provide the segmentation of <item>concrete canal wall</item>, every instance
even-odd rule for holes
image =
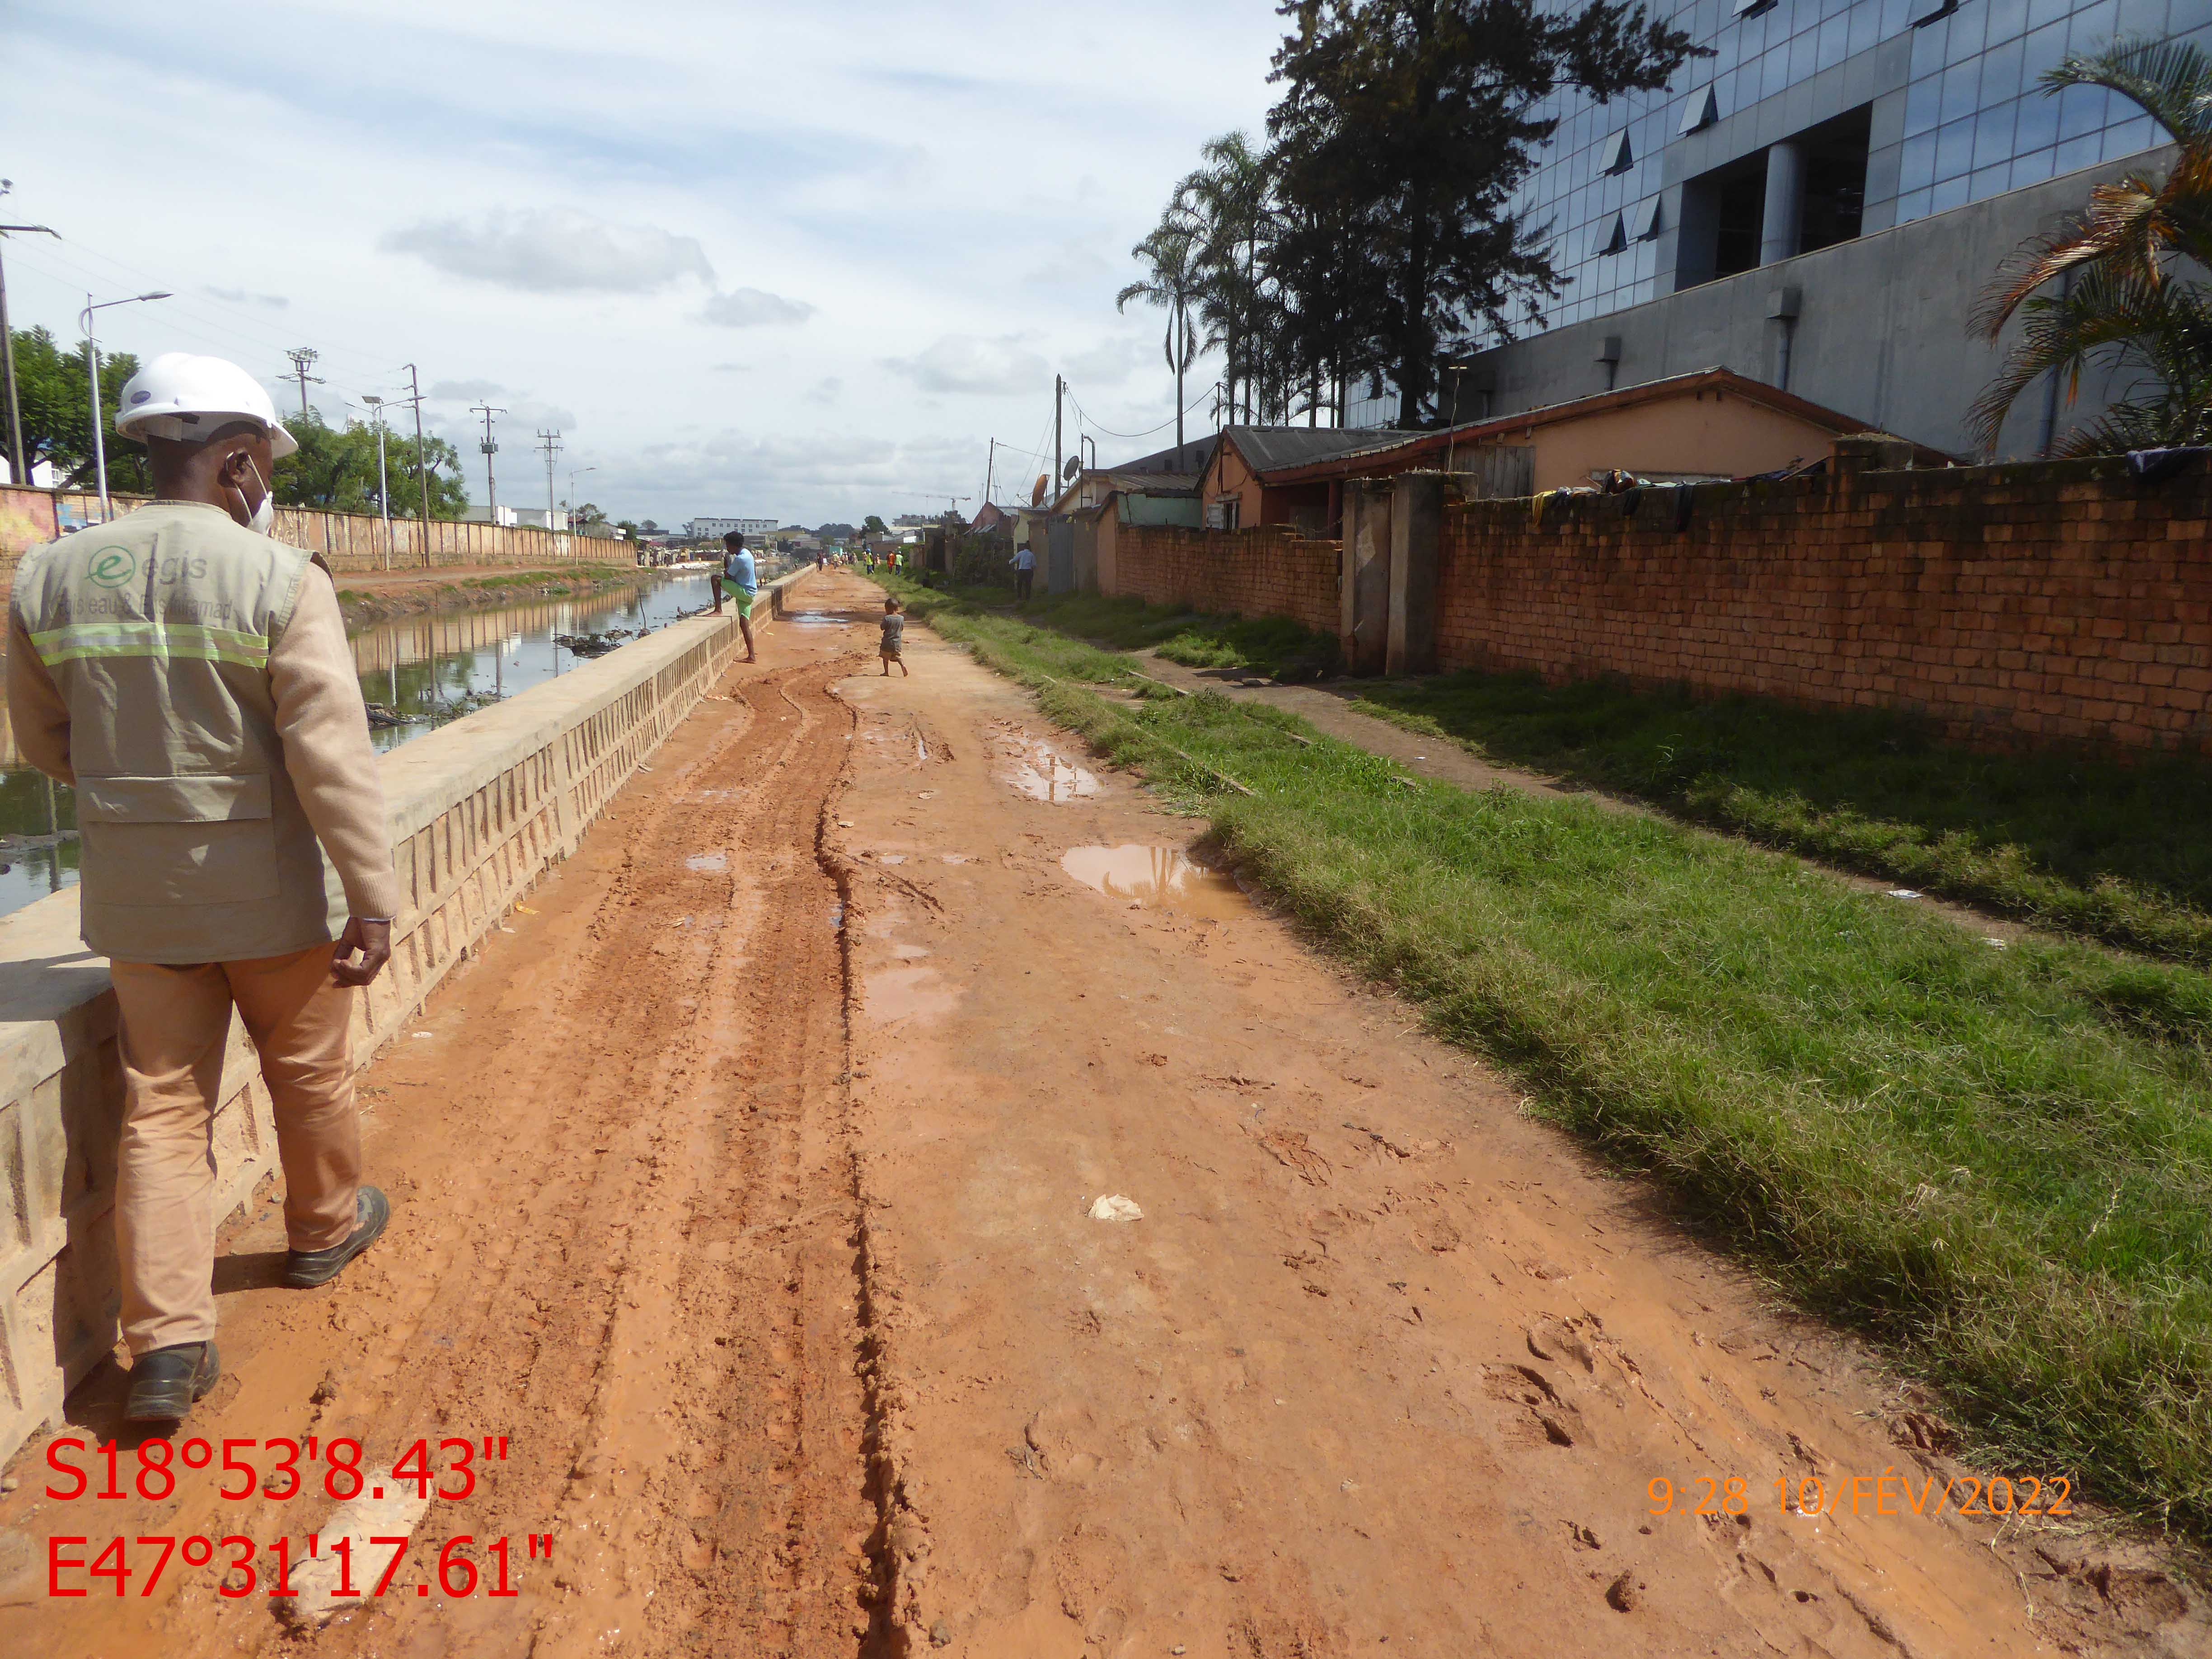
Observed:
[[[434,988],[554,863],[566,857],[631,775],[720,677],[741,644],[733,620],[700,618],[674,624],[510,700],[417,738],[380,759],[398,870],[409,902],[396,924],[392,961],[362,1003],[355,1051],[362,1064],[417,1013]],[[95,1366],[117,1340],[118,1299],[111,1212],[122,1101],[115,1011],[106,963],[79,942],[76,890],[69,888],[0,921],[0,1459],[59,1413],[67,1390]],[[276,1166],[272,1117],[251,1042],[234,1021],[214,1131],[219,1215],[229,1216]],[[765,586],[755,626],[769,625],[804,571]]]

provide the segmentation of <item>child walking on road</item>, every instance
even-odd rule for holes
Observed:
[[[883,664],[883,676],[888,677],[891,665],[896,662],[902,676],[910,675],[902,654],[903,618],[902,601],[895,595],[886,596],[884,605],[885,613],[880,621],[881,635],[880,653]]]

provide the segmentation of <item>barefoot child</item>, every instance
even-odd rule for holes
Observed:
[[[883,664],[883,676],[888,677],[890,666],[895,662],[899,665],[902,677],[909,674],[902,655],[902,631],[904,621],[902,601],[895,595],[888,595],[884,603],[884,614],[880,621],[881,635],[880,655]]]

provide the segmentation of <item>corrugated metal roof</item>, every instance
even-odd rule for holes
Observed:
[[[1232,426],[1223,435],[1234,441],[1239,452],[1257,471],[1308,465],[1369,449],[1384,448],[1424,434],[1393,428],[1351,429],[1303,427]]]
[[[1217,435],[1209,432],[1204,437],[1116,465],[1107,470],[1114,473],[1188,473],[1194,476],[1203,472]]]

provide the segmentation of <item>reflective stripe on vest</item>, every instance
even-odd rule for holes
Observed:
[[[239,630],[158,621],[118,620],[70,625],[30,634],[32,645],[46,665],[100,658],[151,658],[197,659],[229,663],[257,669],[266,667],[269,644],[264,635]]]

